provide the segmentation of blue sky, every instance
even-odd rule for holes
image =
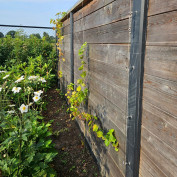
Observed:
[[[55,14],[61,11],[67,11],[79,0],[0,0],[0,24],[17,25],[22,25],[43,26],[51,26],[50,21],[51,18],[55,18]]]

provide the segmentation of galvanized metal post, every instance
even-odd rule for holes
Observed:
[[[144,66],[145,48],[146,40],[147,18],[148,4],[148,0],[134,0],[133,3],[132,25],[131,34],[131,46],[130,55],[129,78],[129,83],[128,106],[128,112],[127,131],[127,135],[126,158],[126,177],[138,177],[139,175],[139,169],[140,151],[141,129],[142,104],[142,94],[143,84]]]
[[[57,85],[60,90],[60,79],[58,75],[59,69],[60,69],[60,65],[59,60],[60,62],[59,54],[59,50],[57,48],[58,47],[57,44],[58,42],[57,29],[55,30],[56,40],[56,48],[57,60]]]
[[[71,35],[70,40],[70,59],[71,67],[70,65],[71,75],[71,83],[74,83],[74,45],[73,44],[74,40],[73,25],[73,12],[70,12],[70,37]]]

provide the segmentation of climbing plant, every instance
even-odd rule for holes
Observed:
[[[96,133],[97,137],[101,138],[104,142],[106,146],[112,145],[115,149],[115,151],[119,151],[119,143],[114,134],[116,130],[112,129],[111,129],[105,134],[98,124],[96,123],[98,119],[97,117],[83,111],[81,111],[80,107],[85,103],[88,97],[88,90],[86,87],[86,75],[87,75],[86,71],[84,67],[86,63],[85,64],[84,57],[84,53],[87,45],[86,41],[80,48],[78,53],[81,63],[80,68],[79,66],[78,70],[81,71],[80,77],[77,81],[77,88],[74,83],[70,83],[67,87],[67,92],[65,95],[67,98],[70,105],[71,106],[67,109],[72,113],[70,115],[73,119],[78,118],[85,121],[88,125],[90,130],[91,130]],[[57,14],[55,14],[59,17],[55,20],[51,19],[51,23],[53,23],[56,27],[52,28],[56,30],[56,34],[58,39],[56,46],[57,44],[57,48],[59,51],[59,58],[60,63],[65,61],[61,48],[64,37],[62,34],[62,30],[63,25],[61,21],[61,19],[67,14],[64,12],[60,12]],[[62,78],[62,71],[58,70],[58,76]],[[75,89],[73,88],[76,87]]]
[[[77,69],[80,71],[82,71],[80,75],[82,77],[77,80],[77,86],[75,90],[74,87],[75,85],[72,83],[69,84],[67,93],[64,95],[67,97],[70,104],[70,106],[68,109],[71,113],[72,120],[73,119],[77,118],[76,117],[83,120],[87,122],[88,125],[90,130],[93,130],[97,135],[97,137],[101,138],[104,142],[106,146],[109,146],[111,143],[113,147],[114,147],[117,152],[119,143],[114,135],[114,129],[111,129],[105,134],[98,124],[96,122],[98,118],[97,117],[85,112],[80,110],[79,107],[84,103],[85,103],[88,97],[88,90],[85,83],[86,83],[85,78],[86,80],[86,74],[87,74],[84,67],[86,63],[85,62],[83,59],[84,59],[84,52],[87,45],[86,41],[81,47],[78,53],[79,57],[81,61],[81,66]]]
[[[53,31],[54,30],[56,31],[57,41],[56,43],[57,49],[59,52],[59,58],[60,62],[65,62],[65,59],[61,48],[64,37],[62,33],[63,22],[62,24],[61,20],[66,14],[66,12],[60,12],[56,14],[57,18],[58,19],[52,19],[51,18],[50,23],[55,25],[55,27],[53,27]],[[61,78],[62,76],[62,71],[60,70],[58,70],[58,77]]]

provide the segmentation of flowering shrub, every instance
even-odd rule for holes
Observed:
[[[42,110],[44,102],[42,100],[44,92],[49,86],[50,88],[51,81],[54,77],[52,73],[51,63],[47,63],[43,65],[41,56],[34,59],[30,58],[28,63],[20,63],[8,68],[8,71],[4,70],[7,68],[1,66],[0,77],[0,168],[3,172],[3,176],[31,176],[36,177],[51,176],[55,176],[55,172],[53,170],[50,166],[50,163],[57,154],[54,149],[54,146],[50,137],[52,133],[49,131],[50,123],[44,123],[43,118],[40,114]]]

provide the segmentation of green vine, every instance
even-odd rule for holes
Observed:
[[[78,54],[81,61],[81,65],[78,70],[83,72],[80,74],[81,78],[77,80],[77,87],[74,91],[74,86],[76,86],[72,83],[71,82],[68,86],[68,90],[65,96],[67,96],[68,100],[70,104],[70,108],[67,110],[71,112],[70,116],[73,117],[72,119],[78,118],[86,121],[88,125],[90,130],[92,129],[97,135],[97,137],[102,139],[107,147],[108,146],[111,144],[115,149],[115,151],[116,151],[120,150],[118,148],[119,144],[115,136],[114,135],[115,130],[114,129],[110,129],[106,135],[96,122],[98,118],[97,117],[87,113],[83,112],[81,112],[79,108],[81,105],[81,104],[85,103],[88,97],[88,90],[86,87],[85,81],[86,77],[86,72],[84,69],[85,64],[86,64],[83,59],[84,57],[84,52],[87,45],[86,41],[81,47],[79,50]]]
[[[66,14],[66,12],[60,12],[55,15],[58,17],[56,20],[52,19],[50,20],[50,24],[54,24],[56,26],[52,29],[56,31],[57,41],[56,45],[58,50],[59,50],[59,58],[60,62],[65,62],[65,60],[64,55],[60,46],[62,46],[62,42],[64,38],[64,36],[62,34],[62,30],[61,30],[63,26],[63,22],[62,24],[61,20]],[[58,77],[61,78],[62,76],[62,72],[60,69],[58,72]]]
[[[82,71],[80,75],[82,77],[81,78],[77,80],[77,87],[74,91],[75,84],[71,83],[67,86],[68,90],[66,94],[64,95],[67,97],[69,104],[70,102],[70,106],[68,109],[71,113],[70,115],[73,119],[78,118],[87,122],[88,125],[90,130],[92,129],[97,135],[97,137],[101,138],[104,142],[106,146],[112,145],[115,149],[115,151],[119,151],[119,143],[114,135],[115,129],[110,129],[105,135],[103,131],[96,122],[98,119],[97,117],[87,113],[80,111],[79,107],[86,102],[86,101],[88,97],[88,90],[85,83],[86,75],[87,74],[85,70],[84,69],[85,64],[86,64],[83,59],[84,59],[84,53],[87,45],[86,41],[81,47],[79,50],[78,54],[81,61],[81,66],[77,70]],[[61,30],[63,26],[61,20],[66,14],[66,12],[60,12],[56,14],[59,17],[55,20],[51,19],[50,23],[52,23],[56,26],[52,29],[56,30],[56,34],[58,39],[56,44],[59,51],[59,56],[60,62],[64,62],[65,60],[64,55],[61,48],[64,37]],[[58,77],[61,78],[62,76],[62,71],[58,70]]]

